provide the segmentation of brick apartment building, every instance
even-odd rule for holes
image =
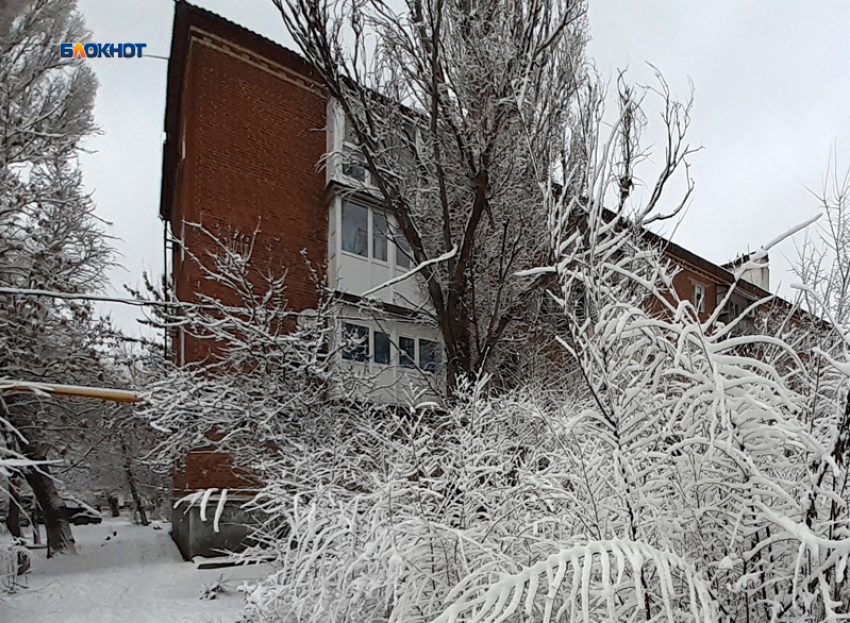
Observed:
[[[287,268],[288,305],[298,311],[317,308],[318,298],[310,267],[323,271],[329,287],[352,304],[343,305],[340,325],[364,338],[369,348],[340,356],[340,365],[363,366],[379,378],[376,399],[393,402],[402,398],[407,388],[419,387],[438,395],[440,388],[438,329],[416,320],[416,309],[426,301],[414,278],[374,293],[382,302],[383,317],[379,321],[356,306],[359,295],[405,272],[411,266],[402,242],[394,238],[392,217],[375,209],[369,198],[342,192],[351,176],[362,177],[364,170],[348,167],[332,155],[322,169],[323,156],[345,151],[345,119],[326,95],[316,71],[295,53],[212,13],[177,1],[168,73],[161,211],[167,234],[183,243],[171,247],[170,267],[176,298],[190,303],[201,288],[208,294],[219,294],[184,253],[202,254],[209,239],[186,223],[201,223],[207,230],[259,231],[254,259],[259,263]],[[735,281],[731,271],[664,240],[668,257],[681,268],[674,282],[680,297],[691,299],[705,319]],[[175,495],[210,487],[238,489],[245,483],[232,473],[227,456],[201,450],[187,458],[185,470],[175,477]],[[186,557],[209,551],[211,534],[195,517],[175,514],[174,536]],[[732,297],[732,309],[741,309],[768,295],[767,267],[749,272]],[[181,334],[174,339],[174,356],[181,362],[197,361],[209,353],[206,343]]]

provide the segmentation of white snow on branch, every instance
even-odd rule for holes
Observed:
[[[223,510],[224,510],[227,498],[227,489],[222,489],[218,502],[218,504],[215,512],[213,528],[215,533],[219,533],[220,520]]]
[[[401,275],[391,279],[375,287],[368,290],[361,295],[365,298],[383,289],[405,280],[419,272],[426,267],[432,265],[448,260],[455,256],[458,250],[456,244],[450,251],[436,258],[424,262],[407,272]]]
[[[790,228],[764,245],[750,256],[747,261],[740,266],[735,268],[733,273],[738,279],[746,270],[761,267],[758,262],[766,257],[769,250],[781,242],[809,226],[818,220],[822,215],[818,214]]]

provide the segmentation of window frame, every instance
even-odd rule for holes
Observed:
[[[339,204],[339,240],[338,247],[341,254],[380,265],[392,269],[401,274],[408,272],[413,268],[413,263],[412,255],[405,254],[396,240],[401,235],[397,227],[391,222],[388,214],[384,211],[371,205],[367,202],[345,197],[340,197]],[[346,203],[365,209],[367,213],[366,255],[361,255],[353,251],[346,250],[344,245],[345,235],[345,211]],[[384,237],[386,245],[386,261],[375,256],[375,237],[376,233],[375,218],[376,213],[384,218],[386,226]],[[397,259],[401,256],[407,258],[409,265],[406,267],[399,264]]]
[[[372,229],[371,224],[371,211],[369,207],[360,203],[343,199],[340,205],[340,252],[359,258],[370,259],[371,244],[370,235]],[[346,234],[345,224],[346,206],[349,205],[356,208],[361,208],[366,211],[366,229],[365,242],[366,244],[365,255],[361,255],[355,251],[350,251],[345,248]]]
[[[417,360],[417,339],[418,338],[404,335],[399,335],[396,344],[396,348],[398,352],[398,365],[400,368],[413,369],[418,369]],[[409,354],[406,348],[402,348],[402,340],[410,340],[412,348]],[[410,363],[406,363],[407,359]]]
[[[443,361],[441,345],[438,341],[425,338],[416,338],[417,345],[418,367],[423,372],[435,373],[443,369]],[[429,343],[431,350],[431,363],[423,362],[423,342]]]
[[[367,331],[363,345],[355,349],[339,348],[342,360],[347,362],[379,366],[383,368],[394,368],[417,371],[430,374],[439,374],[445,369],[443,344],[436,335],[432,338],[406,334],[404,329],[395,330],[389,327],[375,327],[369,324],[362,324],[356,320],[341,318],[342,339],[345,340],[346,332],[353,328],[359,331]],[[387,336],[387,362],[377,361],[378,349],[378,335]],[[437,363],[423,365],[423,346],[434,348],[435,356],[431,358]],[[412,357],[402,347],[402,340],[410,340]],[[404,360],[409,359],[409,364]],[[362,354],[354,351],[359,350]]]
[[[371,337],[373,344],[373,353],[372,360],[376,365],[387,366],[392,365],[393,355],[393,346],[391,334],[381,330],[373,329],[371,331],[372,336]],[[379,350],[378,347],[378,335],[384,336],[386,339],[386,361],[378,361],[377,359]]]
[[[705,313],[706,286],[700,283],[693,283],[692,301],[691,301],[695,309],[699,313]]]
[[[362,186],[368,189],[377,189],[373,183],[366,159],[359,144],[356,140],[356,136],[352,136],[353,140],[349,140],[350,128],[349,119],[339,105],[335,104],[337,111],[335,117],[340,128],[337,148],[338,152],[338,158],[337,175],[345,182],[354,186]],[[363,179],[350,175],[345,169],[355,167],[363,170]]]
[[[342,330],[342,334],[343,342],[341,350],[342,360],[360,363],[367,363],[371,361],[372,355],[371,351],[372,329],[367,325],[363,325],[343,319]],[[351,328],[357,329],[361,337],[366,337],[362,345],[351,349],[345,348],[345,343],[347,335]],[[363,335],[362,330],[365,330],[365,336]]]

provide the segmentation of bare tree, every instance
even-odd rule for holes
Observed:
[[[373,195],[398,224],[396,235],[417,264],[445,345],[448,383],[451,388],[464,376],[487,370],[500,372],[505,337],[520,332],[535,293],[510,278],[516,270],[539,264],[546,258],[545,206],[540,200],[539,185],[550,182],[552,154],[561,153],[573,119],[572,101],[584,84],[585,19],[583,2],[535,0],[529,2],[413,0],[398,5],[381,1],[365,3],[346,0],[274,0],[289,30],[308,60],[317,68],[346,121],[347,140],[357,144],[356,150],[330,156],[330,162],[346,161],[369,170],[369,183],[360,189]]]
[[[0,41],[0,108],[4,111],[0,139],[0,284],[13,288],[31,288],[73,293],[91,292],[102,285],[111,250],[95,216],[91,201],[83,191],[76,156],[82,138],[95,132],[92,114],[96,83],[93,73],[78,60],[62,58],[56,53],[61,42],[86,40],[87,34],[73,0],[36,0],[17,6],[19,13],[4,11]],[[36,299],[3,294],[0,298],[0,376],[13,379],[72,383],[95,378],[102,325],[95,320],[91,303],[62,299]],[[22,433],[15,440],[22,453],[32,460],[45,461],[56,440],[44,437],[43,419],[61,422],[63,407],[18,397],[2,401],[3,415]],[[59,511],[61,499],[47,466],[42,464],[25,472],[46,517],[50,554],[75,550],[70,527]]]

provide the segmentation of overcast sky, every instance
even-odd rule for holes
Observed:
[[[689,79],[696,89],[689,142],[705,148],[693,157],[692,174],[697,185],[686,216],[673,235],[676,242],[715,263],[723,263],[748,250],[755,250],[791,226],[818,212],[816,198],[806,189],[820,190],[831,149],[837,147],[838,161],[845,167],[850,161],[850,50],[850,3],[845,0],[811,0],[804,3],[785,0],[717,0],[707,3],[666,0],[590,0],[591,41],[588,52],[603,77],[616,76],[617,69],[628,67],[631,80],[648,85],[653,81],[647,62],[660,69],[676,95],[687,97]],[[167,61],[152,58],[169,54],[173,9],[172,0],[78,0],[95,42],[147,42],[144,60],[90,59],[100,81],[95,116],[103,134],[86,142],[92,152],[82,157],[85,179],[121,255],[122,269],[111,273],[114,291],[122,292],[122,284],[140,285],[142,271],[161,275],[163,227],[158,217]],[[198,0],[197,4],[287,46],[293,47],[270,0]],[[791,279],[783,255],[794,257],[794,245],[789,240],[771,255],[771,289],[787,294]],[[136,309],[106,306],[122,328],[134,334]]]

